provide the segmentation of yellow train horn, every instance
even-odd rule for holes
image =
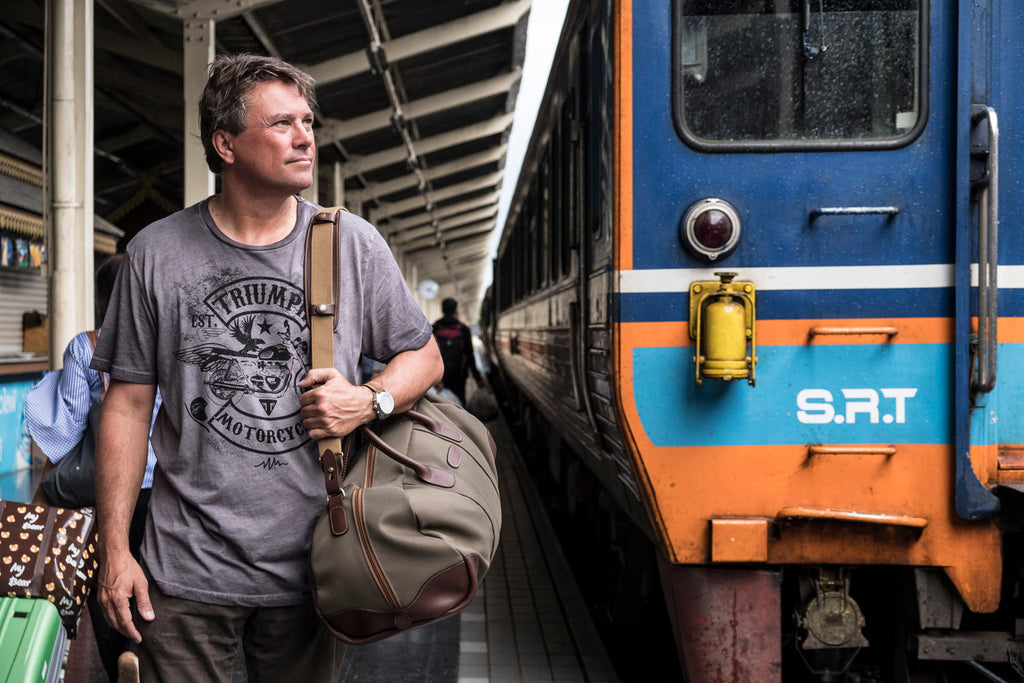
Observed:
[[[695,281],[690,284],[689,323],[690,337],[696,341],[694,360],[696,367],[696,384],[701,384],[704,378],[724,380],[746,379],[751,386],[755,385],[756,346],[755,341],[755,286],[749,281],[733,281],[738,273],[716,272],[721,281]]]

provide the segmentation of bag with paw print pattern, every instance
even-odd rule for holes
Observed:
[[[0,595],[45,599],[55,604],[70,638],[75,636],[79,618],[85,606],[86,599],[95,584],[97,567],[96,550],[96,529],[94,512],[91,508],[69,509],[0,500]]]

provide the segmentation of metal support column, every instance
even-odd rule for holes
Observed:
[[[331,204],[334,206],[340,206],[345,205],[345,193],[344,176],[341,162],[334,162],[332,170],[333,175],[332,190],[332,200]]]
[[[46,7],[46,128],[44,134],[45,194],[44,207],[51,272],[49,285],[50,347],[50,367],[61,368],[63,351],[74,334],[95,327],[93,260],[94,211],[93,206],[93,74],[93,3],[73,0],[50,0]]]
[[[215,23],[212,19],[196,18],[183,22],[183,67],[184,97],[184,203],[186,207],[204,199],[215,192],[215,177],[206,164],[204,151],[199,134],[198,105],[208,74],[208,68],[215,56]]]

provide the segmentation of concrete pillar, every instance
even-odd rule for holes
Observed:
[[[206,164],[204,151],[199,135],[198,104],[208,76],[208,68],[215,56],[215,23],[212,19],[196,18],[183,22],[183,66],[185,134],[184,139],[184,206],[189,206],[215,193],[215,177]]]
[[[93,206],[93,117],[93,2],[77,0],[48,0],[46,8],[46,77],[44,151],[45,176],[44,208],[51,273],[49,281],[50,353],[51,368],[61,367],[63,351],[70,339],[79,332],[95,327],[93,248],[94,211]]]
[[[335,162],[332,169],[333,173],[332,192],[333,192],[332,201],[332,205],[337,206],[345,205],[345,192],[343,168],[341,162]]]

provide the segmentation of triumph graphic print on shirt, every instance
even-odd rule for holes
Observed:
[[[189,399],[189,415],[207,429],[238,447],[264,456],[284,453],[297,449],[309,441],[299,414],[298,383],[305,374],[308,354],[308,333],[302,289],[287,281],[273,278],[244,277],[219,286],[186,302],[190,309],[192,336],[201,343],[180,349],[175,355],[179,362],[196,365],[202,374],[203,392]]]

